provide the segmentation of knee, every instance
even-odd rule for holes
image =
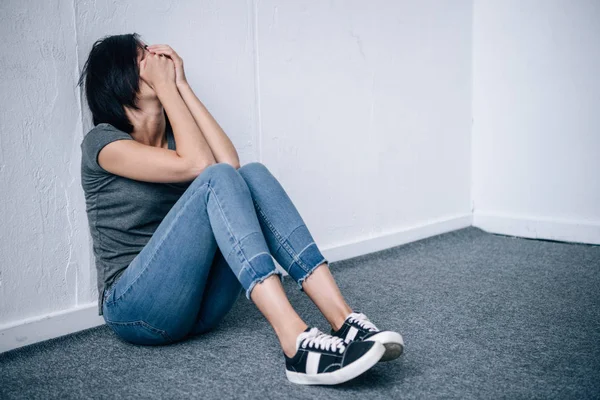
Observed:
[[[243,170],[264,169],[266,169],[266,167],[263,163],[256,161],[252,162],[250,162],[244,165],[239,168],[240,171]]]
[[[231,164],[223,163],[215,163],[208,166],[190,182],[189,189],[191,190],[195,190],[207,184],[210,184],[213,180],[218,181],[231,181],[235,179],[240,179],[236,169]]]
[[[212,174],[229,174],[236,171],[236,169],[232,164],[221,162],[217,163],[212,164],[205,168],[206,169],[202,172],[208,172]]]
[[[197,177],[196,180],[206,180],[215,177],[219,177],[215,179],[222,179],[222,177],[234,177],[238,171],[231,164],[225,163],[214,163],[205,168]]]
[[[251,173],[268,171],[267,167],[262,163],[257,161],[255,162],[251,162],[246,164],[242,166],[238,169],[239,173],[243,175],[241,176],[246,176],[246,175]]]

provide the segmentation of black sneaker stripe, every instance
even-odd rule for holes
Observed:
[[[306,373],[306,361],[308,353],[306,350],[300,349],[297,351],[297,355],[293,358],[296,359],[293,363],[291,363],[287,366],[292,368],[296,372],[302,373]],[[297,360],[296,356],[298,356]]]
[[[345,339],[347,335],[350,326],[346,321],[342,326],[335,334],[337,336]]]
[[[319,373],[325,372],[332,364],[338,364],[341,366],[343,355],[340,354],[339,356],[335,355],[326,354],[322,354],[320,360],[318,370]],[[327,371],[331,373],[332,370]]]

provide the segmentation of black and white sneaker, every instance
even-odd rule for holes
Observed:
[[[335,332],[332,328],[331,335],[343,338],[345,343],[351,343],[354,341],[377,341],[384,345],[386,350],[380,361],[389,361],[398,358],[402,353],[404,349],[404,344],[402,336],[397,332],[386,330],[380,330],[369,320],[365,314],[358,312],[354,312],[349,314],[341,328]]]
[[[321,332],[317,327],[307,329],[298,336],[296,343],[297,353],[290,359],[284,352],[286,364],[286,376],[293,383],[309,385],[333,385],[345,382],[358,376],[374,366],[385,352],[385,347],[377,342],[364,342],[358,341],[347,344],[340,338]]]

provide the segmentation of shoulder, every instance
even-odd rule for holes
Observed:
[[[87,132],[83,138],[81,145],[83,146],[95,143],[96,144],[106,144],[111,141],[119,139],[132,139],[131,135],[119,129],[108,123],[100,123],[92,128]]]
[[[98,153],[107,144],[117,140],[134,140],[131,135],[107,123],[100,123],[89,130],[82,140],[80,145],[82,152],[82,164],[90,170],[102,172],[107,172],[100,167],[97,160]]]
[[[101,123],[93,127],[85,134],[84,139],[84,141],[87,137],[94,136],[100,133],[115,133],[130,136],[130,135],[123,131],[108,123]]]

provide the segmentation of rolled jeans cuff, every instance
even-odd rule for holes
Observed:
[[[329,263],[327,259],[323,255],[316,244],[312,242],[304,249],[299,253],[292,265],[288,268],[288,272],[297,283],[300,291],[304,291],[302,284],[314,271],[317,267],[324,263]]]
[[[272,275],[278,274],[281,282],[283,285],[283,275],[281,271],[277,269],[274,269],[262,276],[256,278],[252,281],[248,287],[245,292],[246,298],[249,300],[251,300],[250,294],[256,284],[261,283],[266,279]]]

